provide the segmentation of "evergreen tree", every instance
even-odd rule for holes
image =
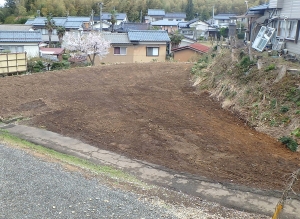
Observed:
[[[188,2],[186,8],[186,16],[187,20],[192,20],[194,17],[193,0],[188,0]]]
[[[49,49],[51,46],[51,38],[53,31],[56,27],[54,20],[52,19],[52,15],[50,14],[46,17],[45,26],[48,32],[49,40]]]
[[[116,16],[117,12],[114,8],[111,12],[111,17],[109,21],[111,22],[112,31],[110,32],[114,32],[114,28],[116,23],[117,23],[117,17],[116,19],[117,14]]]
[[[16,1],[14,0],[6,0],[6,2],[4,6],[6,8],[7,8],[10,14],[14,14],[16,7]]]

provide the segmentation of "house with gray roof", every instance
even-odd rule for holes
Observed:
[[[210,36],[212,32],[216,32],[217,30],[208,23],[204,21],[202,21],[198,18],[196,18],[192,20],[187,22],[179,22],[178,25],[179,31],[187,38],[196,40],[200,37],[208,38],[209,34]]]
[[[122,22],[126,22],[128,21],[127,14],[125,13],[116,13],[115,15],[116,17],[116,21],[117,19],[116,25],[120,25]],[[101,18],[101,19],[103,22],[107,22],[110,23],[111,17],[112,14],[107,12],[103,12]],[[100,16],[94,16],[93,20],[95,24],[100,22]]]
[[[236,14],[229,13],[227,14],[220,14],[214,15],[209,21],[208,19],[208,23],[214,27],[222,28],[223,27],[229,27],[229,24],[232,23],[236,23],[236,19],[232,18],[236,16]]]
[[[178,30],[178,25],[179,21],[175,21],[161,20],[157,20],[159,21],[155,21],[150,23],[152,28],[158,29],[160,30],[164,30],[168,32],[168,33],[173,32]]]
[[[9,51],[12,53],[21,53],[26,52],[28,57],[34,57],[39,56],[39,44],[42,40],[42,35],[40,31],[0,31],[0,46],[2,51],[4,50]]]
[[[95,63],[127,63],[146,62],[157,61],[164,62],[168,52],[167,51],[169,47],[170,39],[166,31],[156,30],[135,30],[125,33],[103,33],[103,37],[111,43],[111,47],[109,50],[109,54],[101,60],[97,59]]]
[[[171,13],[166,13],[163,19],[165,20],[172,21],[185,21],[186,17],[186,13],[180,12],[173,12]]]
[[[186,13],[180,12],[172,12],[166,13],[164,9],[148,9],[147,17],[146,15],[145,18],[145,22],[147,23],[151,23],[157,21],[163,20],[168,21],[177,21],[177,22],[181,21],[185,21],[186,17]]]
[[[76,31],[81,30],[90,29],[90,17],[83,17],[69,16],[67,17],[53,17],[52,19],[54,22],[56,26],[60,26],[64,27],[67,31]],[[34,30],[40,30],[42,34],[42,40],[46,42],[49,40],[48,31],[46,28],[46,24],[44,23],[48,20],[47,19],[46,17],[37,17],[34,19],[28,19],[25,25],[31,25]],[[52,42],[59,42],[56,29],[54,29],[51,38]]]
[[[149,30],[150,28],[150,24],[148,23],[142,23],[126,22],[122,22],[124,23],[119,24],[121,25],[115,26],[115,31],[118,32],[128,32],[134,30]]]

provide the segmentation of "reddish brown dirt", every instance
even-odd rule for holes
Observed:
[[[79,139],[87,143],[131,157],[158,164],[173,169],[207,177],[218,181],[235,183],[265,189],[283,189],[287,175],[299,168],[300,158],[299,153],[292,153],[276,140],[264,134],[259,133],[248,127],[240,120],[230,113],[221,109],[218,102],[213,101],[207,94],[197,94],[191,85],[190,76],[191,64],[167,63],[150,63],[146,64],[129,64],[82,68],[24,76],[15,76],[0,78],[0,116],[6,119],[16,116],[30,117],[26,123]],[[296,192],[300,190],[297,184]]]

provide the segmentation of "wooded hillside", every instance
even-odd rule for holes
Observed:
[[[244,0],[102,0],[103,4],[103,12],[109,12],[115,8],[118,12],[122,12],[126,13],[130,21],[140,21],[141,13],[142,11],[142,16],[146,15],[148,9],[165,9],[166,12],[185,12],[189,3],[189,5],[194,9],[192,11],[188,10],[188,17],[193,17],[197,13],[202,20],[208,19],[212,15],[213,7],[215,5],[215,13],[231,13],[242,14],[246,12],[247,7]],[[20,17],[27,17],[29,16],[33,17],[37,15],[37,10],[40,10],[40,15],[45,16],[50,13],[54,16],[66,16],[67,14],[71,16],[90,16],[93,8],[95,15],[99,15],[100,10],[99,5],[100,0],[7,0],[4,8],[0,8],[0,21],[3,23],[21,23],[25,20],[20,19]],[[264,0],[249,0],[248,3],[249,7],[264,3]]]

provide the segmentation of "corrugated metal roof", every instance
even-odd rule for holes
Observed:
[[[105,39],[113,44],[115,43],[122,44],[130,44],[129,37],[128,39],[128,34],[126,33],[103,33],[103,35],[104,39]]]
[[[128,36],[130,41],[149,42],[169,42],[170,40],[170,39],[167,32],[162,30],[145,30],[143,31],[130,31],[128,32]]]
[[[0,31],[0,42],[41,42],[42,40],[42,35],[40,31]]]
[[[162,9],[148,9],[148,16],[165,16],[165,11]]]
[[[177,26],[180,21],[172,21],[164,20],[161,20],[157,21],[151,22],[151,25],[154,26]]]
[[[45,54],[49,54],[58,55],[63,54],[64,50],[63,48],[40,48],[40,52],[44,53]]]
[[[180,12],[174,12],[172,13],[167,13],[165,14],[165,18],[178,18],[185,19],[186,17],[186,13]]]

